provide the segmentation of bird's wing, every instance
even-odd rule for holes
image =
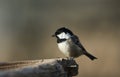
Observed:
[[[78,37],[75,35],[71,37],[72,41],[83,50],[86,51],[85,49],[80,42]]]

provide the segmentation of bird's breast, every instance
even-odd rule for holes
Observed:
[[[69,54],[70,48],[69,43],[67,41],[63,41],[65,42],[58,43],[58,47],[63,54],[65,54],[68,58],[69,56],[70,52]]]
[[[72,42],[68,40],[60,43],[58,43],[58,47],[62,53],[68,57],[77,57],[81,55],[82,55],[82,49],[76,45]]]

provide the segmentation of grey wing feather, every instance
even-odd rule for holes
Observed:
[[[80,42],[78,37],[75,35],[71,37],[72,41],[78,46],[82,49],[83,54],[90,58],[91,60],[98,59],[96,57],[87,52]]]
[[[78,37],[75,35],[71,37],[72,41],[83,50],[86,51],[85,49],[80,42]]]

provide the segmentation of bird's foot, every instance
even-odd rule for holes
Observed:
[[[74,60],[74,58],[72,57],[67,57],[68,60]]]

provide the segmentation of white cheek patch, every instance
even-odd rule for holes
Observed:
[[[57,35],[60,39],[67,39],[71,37],[72,36],[68,33],[62,32],[61,34]]]

